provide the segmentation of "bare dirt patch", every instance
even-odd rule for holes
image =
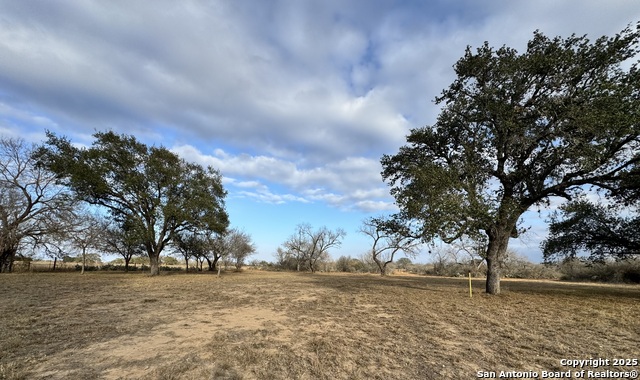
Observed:
[[[465,279],[402,276],[385,278],[363,275],[277,273],[250,271],[241,273],[227,273],[220,278],[207,274],[174,274],[151,277],[137,273],[61,273],[13,274],[0,276],[3,301],[0,305],[0,379],[396,379],[473,379],[477,371],[566,371],[559,359],[632,358],[639,356],[640,326],[640,287],[504,280],[502,296],[485,296],[482,281],[474,280],[474,297],[470,299]]]

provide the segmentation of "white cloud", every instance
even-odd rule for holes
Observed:
[[[274,193],[270,190],[268,186],[261,182],[256,180],[240,181],[235,178],[223,176],[222,182],[225,187],[234,189],[229,196],[232,198],[249,198],[255,201],[274,204],[283,204],[289,202],[309,203],[309,200],[292,194]]]
[[[249,191],[240,191],[231,196],[238,197],[245,197],[250,198],[256,201],[267,203],[276,204],[283,204],[289,202],[294,202],[309,203],[306,199],[290,194],[275,194],[267,190],[261,190],[253,192]]]
[[[59,125],[53,120],[48,117],[34,113],[24,109],[15,107],[9,104],[0,101],[0,135],[8,137],[17,137],[22,138],[31,143],[41,143],[45,136],[44,129],[54,129]],[[39,130],[31,130],[25,131],[22,125],[26,124],[39,127]]]
[[[352,68],[360,66],[369,45],[368,33],[346,19],[335,18],[335,9],[322,5],[299,4],[261,11],[272,12],[272,23],[256,23],[249,9],[228,4],[170,3],[145,9],[143,5],[122,6],[119,2],[82,5],[67,4],[51,14],[35,12],[17,3],[3,8],[16,19],[0,30],[0,50],[5,58],[0,64],[0,84],[54,114],[64,127],[89,130],[109,128],[141,134],[155,126],[165,127],[183,135],[209,140],[214,136],[239,149],[265,151],[299,159],[303,149],[306,159],[321,163],[327,156],[333,159],[344,155],[379,154],[380,145],[386,151],[401,143],[410,126],[387,99],[383,88],[355,94],[350,83]]]
[[[352,157],[320,166],[307,168],[301,167],[292,162],[268,156],[233,155],[219,149],[214,150],[214,155],[207,155],[190,145],[172,147],[173,151],[188,160],[211,166],[220,170],[224,177],[225,186],[241,189],[236,194],[272,203],[320,201],[342,209],[357,209],[369,211],[379,207],[377,210],[388,210],[392,202],[386,187],[382,182],[379,173],[381,169],[377,161],[361,157]],[[285,188],[297,194],[285,194],[279,197],[273,194],[265,182]]]
[[[438,3],[399,7],[386,3],[355,2],[347,4],[330,1],[317,3],[263,2],[205,3],[186,1],[177,3],[66,3],[35,8],[24,1],[0,4],[4,16],[0,34],[0,86],[15,97],[25,99],[50,115],[61,132],[70,127],[86,132],[107,128],[148,135],[156,127],[166,128],[185,139],[220,140],[238,150],[318,163],[347,156],[378,157],[397,148],[410,128],[432,123],[438,111],[430,102],[453,78],[452,64],[461,56],[467,43],[476,46],[486,39],[496,47],[504,43],[523,46],[534,29],[541,28],[551,34],[596,31],[597,35],[618,31],[624,23],[622,14],[631,21],[640,17],[636,6],[619,0],[614,7],[590,0],[579,6],[554,2],[498,2],[487,5],[469,1],[453,4]],[[571,11],[582,17],[564,18]]]

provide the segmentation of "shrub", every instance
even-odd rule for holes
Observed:
[[[573,281],[619,282],[636,283],[640,283],[640,259],[634,258],[616,261],[594,262],[583,258],[567,258],[559,266],[559,270],[562,275],[561,279]]]

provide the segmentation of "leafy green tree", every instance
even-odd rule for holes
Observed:
[[[188,232],[183,232],[174,234],[173,239],[173,244],[176,249],[184,259],[185,261],[186,272],[189,273],[189,259],[193,257],[197,259],[201,255],[204,250],[204,239],[200,238],[196,233]]]
[[[413,264],[411,260],[407,257],[403,257],[399,259],[398,259],[396,263],[397,267],[400,269],[408,270],[407,269]]]
[[[621,216],[616,208],[591,203],[585,200],[578,200],[562,205],[560,211],[552,214],[549,229],[549,235],[542,245],[545,260],[551,261],[555,258],[575,258],[580,252],[589,252],[591,261],[604,261],[608,256],[621,259],[640,254],[640,216],[635,211],[629,216]]]
[[[122,256],[125,272],[128,272],[130,263],[133,257],[146,254],[143,238],[143,233],[133,220],[129,220],[125,219],[119,223],[109,222],[103,224],[103,232],[101,241],[105,252],[116,253]]]
[[[338,258],[335,262],[335,267],[337,271],[342,272],[350,272],[351,270],[351,262],[352,258],[349,256],[345,256],[343,255]]]
[[[161,259],[162,264],[167,265],[179,265],[179,261],[175,257],[169,256],[162,256]]]
[[[592,42],[585,36],[577,36],[549,38],[537,31],[522,55],[510,47],[492,48],[486,43],[474,52],[469,47],[454,67],[457,78],[435,101],[443,107],[435,125],[412,130],[405,144],[396,155],[382,157],[383,177],[390,187],[400,211],[395,218],[417,224],[412,233],[426,240],[438,238],[448,243],[465,236],[479,236],[487,241],[487,294],[500,293],[500,267],[510,239],[519,236],[519,219],[532,206],[544,207],[554,195],[569,199],[582,192],[588,185],[609,190],[615,190],[640,160],[640,72],[637,61],[631,62],[638,53],[639,29],[628,27],[614,37],[602,37]]]
[[[104,207],[110,211],[116,221],[130,220],[141,233],[146,252],[150,260],[150,273],[156,276],[159,272],[159,256],[175,233],[191,228],[204,229],[214,231],[224,231],[229,223],[224,204],[225,191],[222,186],[220,173],[211,167],[205,168],[185,161],[164,147],[150,147],[137,141],[134,136],[120,135],[110,131],[94,133],[95,140],[90,148],[80,148],[73,146],[69,140],[47,131],[48,140],[39,151],[39,160],[47,168],[58,175],[61,182],[71,188],[81,200]]]

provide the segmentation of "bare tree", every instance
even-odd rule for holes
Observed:
[[[439,248],[430,249],[429,254],[434,258],[433,265],[434,273],[437,275],[444,275],[444,270],[446,266],[450,263],[451,259],[451,249],[445,249],[438,247]]]
[[[76,203],[66,189],[56,184],[56,176],[36,164],[33,154],[35,147],[28,144],[23,139],[0,138],[0,273],[12,271],[14,261],[17,255],[26,256],[20,250],[30,243],[34,246],[42,245],[51,234],[58,233],[67,226],[63,221],[72,219],[70,215]]]
[[[238,271],[245,264],[245,260],[256,251],[255,246],[251,241],[251,237],[248,233],[233,228],[228,234],[229,250],[229,257]]]
[[[478,272],[485,262],[487,242],[480,234],[475,236],[467,236],[461,237],[458,241],[451,244],[452,248],[453,248],[456,262],[459,262],[458,257],[460,253],[468,257],[468,264],[470,265],[470,269],[474,274]]]
[[[361,271],[369,273],[373,273],[378,271],[379,269],[377,265],[373,259],[371,254],[369,253],[371,252],[364,252],[360,254],[356,260],[360,261],[360,262],[362,266]]]
[[[380,218],[370,218],[365,220],[358,231],[370,237],[373,241],[371,252],[371,258],[377,266],[382,277],[386,275],[388,264],[392,263],[396,254],[401,251],[406,256],[414,258],[417,256],[419,248],[421,244],[419,240],[413,237],[403,233],[403,229],[398,226],[389,226],[393,221]]]
[[[333,267],[333,263],[330,255],[328,251],[324,251],[324,252],[318,255],[314,263],[313,264],[313,269],[310,268],[312,272],[314,272],[320,270],[326,272],[330,271]]]
[[[308,248],[307,245],[308,243],[306,235],[304,231],[311,228],[309,225],[298,225],[294,233],[287,240],[283,245],[284,249],[282,251],[289,261],[294,260],[295,262],[297,272],[300,271],[302,264],[305,260]]]
[[[218,270],[219,277],[223,266],[218,263],[222,263],[226,269],[229,265],[233,265],[239,270],[244,264],[245,260],[256,250],[249,234],[234,228],[226,231],[223,234],[211,233],[207,235],[199,236],[201,242],[200,249],[193,250],[193,255],[199,260],[206,260],[210,271]]]
[[[333,231],[324,226],[314,231],[310,224],[301,224],[296,227],[296,231],[289,238],[284,244],[285,250],[291,254],[297,260],[297,268],[298,272],[302,263],[306,264],[307,267],[313,274],[316,270],[316,264],[324,259],[328,257],[328,253],[329,249],[341,246],[341,240],[347,233],[341,228]]]
[[[104,224],[98,216],[85,211],[75,215],[75,222],[67,233],[71,246],[80,249],[82,258],[81,265],[81,274],[84,274],[86,265],[88,251],[92,249],[100,250],[104,245],[102,241]]]
[[[433,257],[434,272],[438,275],[449,276],[456,276],[469,273],[476,277],[481,271],[485,263],[484,255],[486,251],[486,241],[480,238],[474,238],[466,236],[452,243],[429,250],[429,254]]]

